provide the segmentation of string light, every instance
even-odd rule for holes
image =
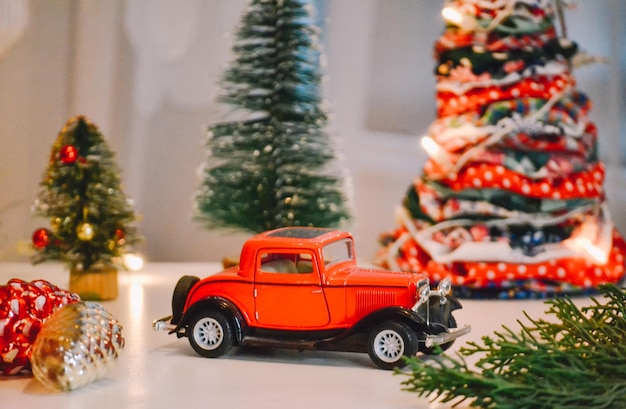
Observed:
[[[596,244],[601,234],[593,221],[589,221],[583,223],[572,235],[570,238],[564,241],[564,245],[573,250],[580,253],[586,254],[599,264],[606,264],[608,261],[608,252]]]
[[[442,15],[445,20],[453,24],[458,26],[464,30],[469,31],[475,31],[478,27],[477,21],[473,18],[467,15],[461,13],[453,7],[447,6],[442,9]]]
[[[571,249],[578,252],[585,252],[595,260],[598,264],[605,265],[608,261],[608,254],[604,251],[598,247],[593,244],[588,238],[584,237],[575,237],[564,241],[564,244]]]
[[[421,140],[421,144],[424,149],[428,154],[430,158],[442,166],[446,168],[450,168],[452,166],[452,162],[451,162],[447,152],[429,136],[424,136]]]
[[[128,253],[123,256],[123,261],[125,266],[131,271],[140,271],[144,264],[144,262],[143,258],[136,254]]]

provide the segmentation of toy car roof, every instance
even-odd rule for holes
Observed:
[[[306,227],[287,227],[267,232],[267,236],[272,237],[300,238],[316,238],[320,236],[329,232],[336,231],[333,229],[326,228]]]
[[[259,240],[264,241],[269,241],[277,243],[281,242],[285,244],[295,241],[311,243],[326,243],[342,237],[351,237],[350,233],[330,228],[310,227],[302,226],[291,226],[268,231],[258,234],[249,240],[255,241]]]

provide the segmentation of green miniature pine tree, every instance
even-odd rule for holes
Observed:
[[[201,186],[196,196],[198,219],[210,227],[234,228],[257,232],[290,225],[329,227],[339,225],[349,217],[340,179],[328,171],[336,156],[326,130],[328,119],[322,107],[320,57],[316,29],[312,23],[309,0],[253,0],[242,18],[233,51],[235,59],[224,74],[221,83],[223,91],[218,100],[235,108],[238,119],[210,125],[207,145],[209,158],[203,171]]]
[[[113,155],[98,128],[81,115],[69,120],[58,136],[52,148],[48,167],[40,184],[42,188],[33,207],[34,214],[49,218],[51,229],[43,228],[34,231],[33,242],[36,252],[32,259],[33,264],[49,260],[63,261],[71,271],[88,271],[95,267],[122,267],[121,257],[137,241],[136,228],[131,224],[135,219],[132,207],[122,191],[119,173]]]
[[[593,305],[579,309],[568,297],[546,301],[551,306],[546,313],[557,318],[552,320],[532,319],[526,314],[531,323],[525,325],[520,322],[522,329],[518,333],[506,327],[492,336],[482,337],[482,343],[470,342],[460,350],[456,357],[444,356],[433,362],[424,362],[411,357],[410,372],[397,372],[407,377],[403,384],[407,390],[457,404],[466,401],[473,407],[488,409],[584,409],[590,408],[623,409],[626,404],[626,292],[610,284],[599,286],[605,302],[592,298]],[[480,356],[474,368],[467,364],[466,357]]]

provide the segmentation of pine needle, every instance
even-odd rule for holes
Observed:
[[[626,292],[611,284],[599,287],[604,302],[592,297],[592,305],[578,309],[569,297],[545,301],[549,307],[545,314],[554,316],[557,320],[534,319],[524,312],[527,324],[518,321],[522,330],[514,331],[505,326],[491,336],[482,337],[481,342],[468,342],[454,356],[444,355],[428,362],[413,358],[408,359],[410,368],[395,373],[407,377],[402,383],[405,390],[417,393],[421,397],[426,397],[456,406],[463,402],[472,407],[491,409],[580,409],[586,408],[626,409]],[[479,357],[473,369],[465,361],[470,355]]]

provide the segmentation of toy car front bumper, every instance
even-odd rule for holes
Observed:
[[[427,335],[425,341],[425,345],[429,348],[435,345],[441,345],[453,341],[461,336],[465,335],[471,331],[471,325],[467,325],[461,328],[452,328],[445,332],[439,334],[433,335]]]

